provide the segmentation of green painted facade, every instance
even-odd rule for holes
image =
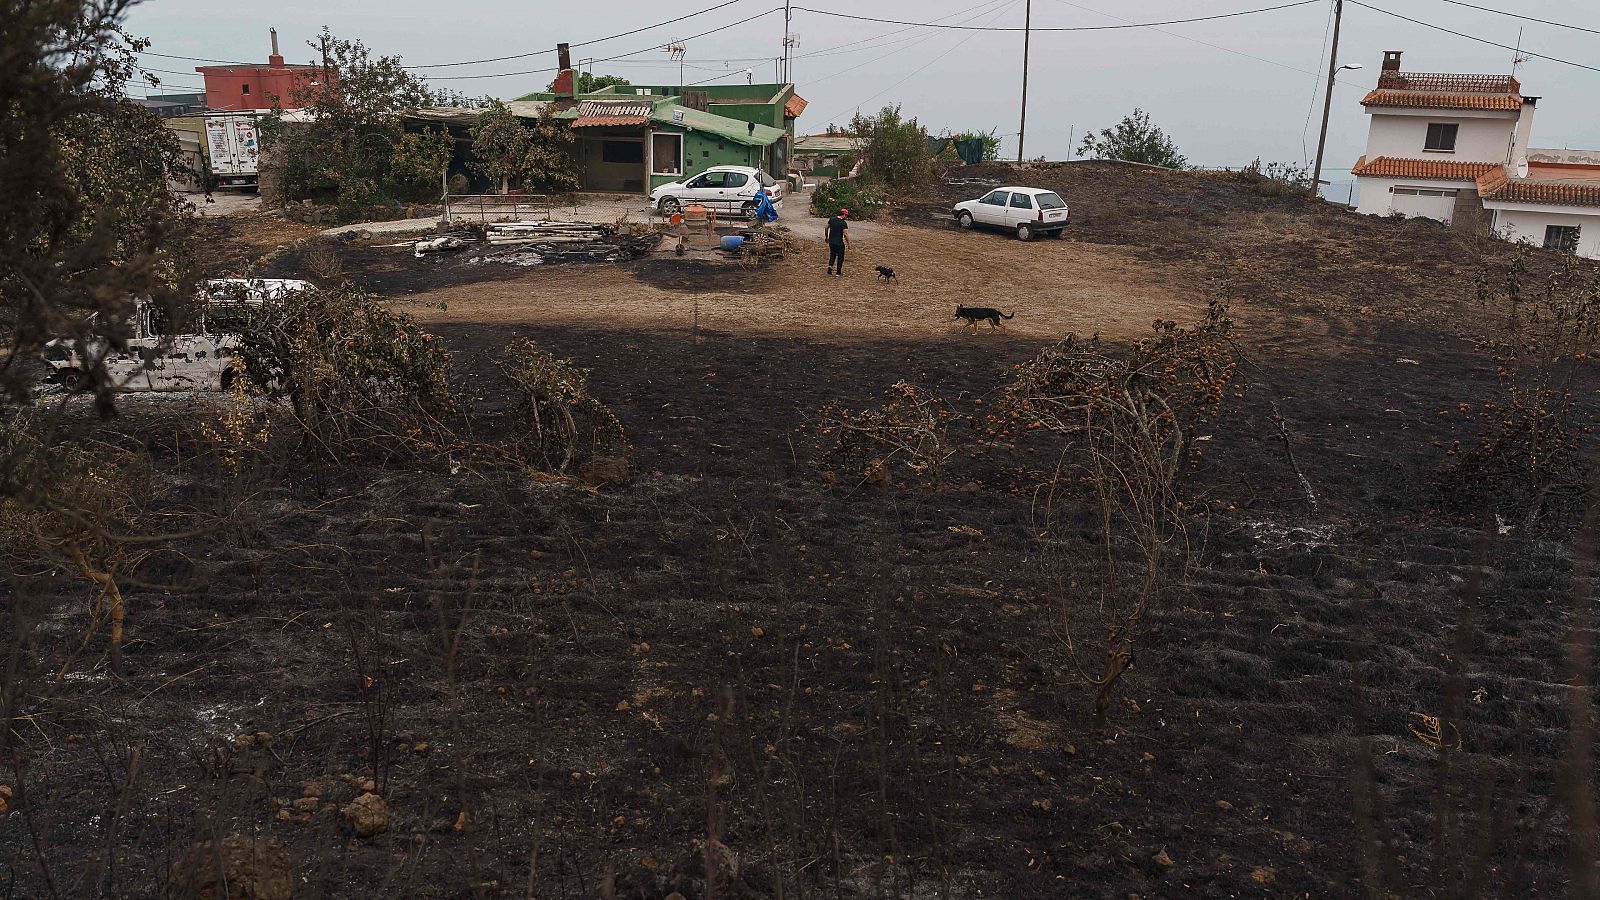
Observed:
[[[611,86],[575,97],[577,101],[650,100],[652,111],[648,125],[602,129],[580,129],[586,142],[635,140],[644,142],[648,153],[652,134],[683,134],[683,172],[623,178],[623,170],[610,164],[590,164],[599,143],[580,153],[587,189],[610,190],[633,190],[637,185],[647,191],[723,164],[759,167],[780,178],[786,169],[794,122],[784,112],[794,93],[792,85],[692,85],[689,90],[706,94],[706,111],[680,105],[681,95],[677,86],[643,85]],[[519,97],[518,101],[547,102],[556,99],[552,93],[540,92]],[[574,118],[577,110],[564,110],[558,118]],[[646,166],[638,165],[640,176]]]

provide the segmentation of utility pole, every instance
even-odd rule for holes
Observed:
[[[1031,0],[1027,0],[1025,9],[1024,50],[1024,58],[1021,101],[1021,117],[1019,127],[1019,133],[1017,163],[1022,163],[1024,159],[1024,143],[1026,123],[1027,92],[1029,60],[1029,52],[1031,40]]]
[[[1339,70],[1337,56],[1342,16],[1343,0],[1334,0],[1334,21],[1331,45],[1324,107],[1313,175],[1312,197],[1320,196],[1321,178],[1331,105],[1336,75]]]
[[[788,83],[790,79],[790,26],[792,14],[791,0],[785,0],[784,9],[783,63],[780,83]]]

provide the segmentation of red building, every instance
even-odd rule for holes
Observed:
[[[207,108],[214,110],[266,110],[272,108],[275,100],[284,109],[297,108],[293,88],[297,82],[310,82],[322,77],[322,66],[286,64],[278,49],[276,29],[272,29],[272,52],[266,65],[217,65],[196,67],[196,71],[203,75]]]

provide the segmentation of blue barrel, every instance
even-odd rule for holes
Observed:
[[[731,251],[737,251],[741,248],[744,238],[738,235],[729,235],[721,237],[721,245],[724,250]]]

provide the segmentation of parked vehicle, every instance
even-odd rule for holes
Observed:
[[[657,187],[649,195],[651,201],[663,215],[672,215],[693,202],[721,212],[737,213],[745,218],[754,218],[756,213],[755,197],[759,190],[766,189],[774,207],[780,207],[785,191],[784,185],[760,169],[743,166],[715,166],[691,178]]]
[[[1042,233],[1060,239],[1063,230],[1070,224],[1070,209],[1058,194],[1047,190],[1016,186],[999,187],[981,198],[956,204],[952,211],[959,226],[965,229],[981,226],[1005,229],[1013,232],[1024,242]]]
[[[142,299],[136,303],[126,350],[113,350],[100,341],[82,345],[71,339],[55,340],[45,346],[44,359],[54,371],[55,380],[71,390],[80,388],[96,359],[103,357],[104,371],[117,390],[128,392],[229,389],[233,379],[232,359],[241,328],[252,307],[311,287],[308,282],[288,279],[217,279],[208,281],[201,298],[203,304],[196,321],[186,331],[176,331],[162,309]]]
[[[208,163],[214,186],[221,187],[258,187],[260,147],[255,113],[213,113],[205,117],[205,131],[208,150]]]

